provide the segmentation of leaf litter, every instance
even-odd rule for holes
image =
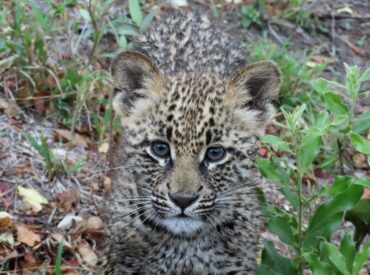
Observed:
[[[66,144],[54,143],[54,132],[53,125],[46,122],[40,124],[30,116],[21,122],[21,128],[11,124],[7,115],[0,115],[0,155],[4,157],[0,159],[0,264],[10,263],[17,259],[17,267],[18,272],[30,270],[43,270],[49,273],[54,273],[53,263],[55,263],[57,247],[62,239],[64,244],[62,264],[62,271],[71,274],[82,271],[85,273],[94,272],[94,268],[100,255],[98,245],[104,233],[103,223],[96,206],[101,204],[103,196],[107,193],[103,183],[107,181],[103,175],[106,167],[104,155],[88,151],[83,144],[76,145],[72,148],[68,148]],[[48,181],[44,168],[44,159],[29,145],[24,136],[24,132],[36,138],[44,136],[54,149],[67,150],[69,158],[75,161],[82,157],[86,159],[88,154],[92,161],[87,163],[75,174],[60,176]],[[93,189],[92,182],[98,183]]]

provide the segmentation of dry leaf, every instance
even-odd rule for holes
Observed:
[[[99,146],[98,151],[101,153],[107,153],[109,149],[109,144],[106,142],[103,143]]]
[[[25,244],[30,247],[32,247],[36,245],[41,242],[41,240],[40,236],[24,226],[16,226],[17,232],[17,241],[18,241]]]
[[[84,261],[85,262],[90,265],[95,265],[97,262],[98,258],[94,251],[92,249],[88,244],[80,244],[78,247],[78,251]]]
[[[19,57],[15,55],[12,56],[8,57],[1,60],[0,61],[0,74],[1,74],[13,65],[14,61]]]
[[[91,188],[95,191],[99,191],[100,189],[100,187],[98,183],[97,182],[93,182],[92,184],[91,182]]]
[[[20,165],[13,167],[15,168],[15,172],[18,174],[29,173],[33,172],[32,171],[31,167],[28,165]]]
[[[314,68],[318,66],[319,64],[315,62],[311,61],[307,61],[306,64],[306,66],[310,68]]]
[[[103,185],[105,189],[105,190],[109,192],[111,189],[111,179],[109,177],[105,176],[104,178]]]
[[[4,110],[4,113],[10,116],[16,115],[18,112],[16,107],[5,99],[1,97],[0,98],[0,110]]]
[[[72,249],[72,245],[66,240],[62,234],[57,233],[53,233],[52,235],[51,233],[51,237],[56,241],[59,243],[63,240],[63,248],[65,248]]]
[[[0,263],[4,263],[11,259],[18,257],[18,252],[15,250],[12,251],[8,249],[5,247],[0,246]]]
[[[350,15],[353,15],[353,11],[350,7],[346,6],[345,7],[338,9],[337,10],[338,13],[341,14],[346,13]]]
[[[78,203],[79,199],[79,196],[77,192],[73,191],[64,191],[57,196],[57,200],[59,207],[61,207],[67,212],[74,206]]]
[[[366,51],[363,49],[355,45],[351,42],[347,36],[340,36],[340,39],[350,48],[357,54],[363,57],[366,57],[367,55]]]
[[[311,58],[313,61],[318,63],[331,62],[332,60],[331,58],[323,55],[313,55]]]
[[[9,213],[2,211],[0,211],[0,220],[6,218],[7,218],[11,219],[11,215]]]
[[[73,144],[77,146],[88,147],[90,142],[91,141],[87,138],[77,133],[72,134],[72,132],[68,130],[62,129],[56,129],[54,130],[56,134],[64,139],[69,141],[73,143]]]
[[[14,244],[14,239],[13,235],[11,231],[7,231],[1,234],[0,235],[0,243],[7,243],[11,245],[12,247]]]
[[[98,230],[103,228],[103,223],[101,219],[99,217],[95,216],[92,216],[88,218],[87,222],[87,226],[89,229]]]
[[[37,191],[33,189],[23,188],[25,187],[19,186],[18,185],[17,189],[19,193],[22,197],[23,201],[27,204],[36,212],[38,212],[42,210],[42,204],[47,204],[48,202],[48,200],[44,197]]]
[[[61,220],[57,226],[57,228],[64,229],[70,229],[74,221],[75,223],[82,222],[82,217],[78,216],[71,215],[67,215]]]
[[[357,168],[366,168],[367,166],[367,160],[364,154],[359,153],[355,152],[352,157],[354,166]]]

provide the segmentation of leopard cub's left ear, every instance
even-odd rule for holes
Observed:
[[[236,109],[242,109],[249,113],[250,119],[256,121],[256,127],[264,127],[270,120],[274,113],[274,108],[271,103],[274,98],[276,98],[279,92],[282,80],[281,72],[273,61],[262,61],[247,65],[230,80],[227,86],[227,96],[235,105]]]

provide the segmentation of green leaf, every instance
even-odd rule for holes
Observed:
[[[336,93],[330,92],[326,92],[322,97],[325,107],[332,112],[335,116],[344,115],[348,114],[348,108],[346,104],[344,104],[340,95]]]
[[[142,30],[146,29],[150,23],[153,19],[156,14],[160,11],[160,7],[156,7],[150,11],[151,12],[147,14],[144,18],[141,23],[140,28]]]
[[[321,243],[321,249],[326,255],[334,266],[343,274],[346,274],[343,272],[348,271],[346,260],[335,245],[332,244],[325,241]]]
[[[327,127],[329,119],[329,113],[326,111],[322,111],[317,115],[316,120],[315,126],[321,129]]]
[[[370,90],[368,91],[362,92],[358,95],[361,97],[366,97],[370,96]]]
[[[356,256],[353,268],[353,274],[357,274],[361,269],[362,267],[367,261],[370,254],[370,242],[364,244],[361,250]]]
[[[361,76],[359,80],[361,82],[367,81],[370,77],[370,68],[368,68]]]
[[[81,8],[80,7],[79,11],[81,15],[85,20],[87,22],[89,22],[91,20],[89,12],[85,9]]]
[[[304,253],[303,256],[305,258],[315,275],[324,275],[333,274],[333,272],[332,267],[328,264],[324,262],[320,261],[320,260],[317,255],[310,253]]]
[[[370,178],[368,177],[365,177],[356,179],[353,180],[354,184],[357,184],[365,187],[370,188]]]
[[[348,122],[349,118],[349,115],[347,114],[343,115],[340,115],[336,116],[332,122],[330,124],[333,126],[340,126],[344,125]],[[335,127],[336,130],[339,128]]]
[[[320,168],[325,168],[329,166],[336,161],[337,161],[338,157],[339,156],[326,156],[324,160],[322,161],[321,162],[319,165]]]
[[[47,14],[44,13],[33,4],[32,6],[32,10],[33,14],[34,15],[36,19],[44,30],[48,32],[49,30],[49,26]]]
[[[365,112],[355,119],[353,125],[351,126],[351,130],[356,133],[359,134],[360,134],[366,131],[370,128],[370,110],[366,112]]]
[[[262,253],[262,261],[256,272],[256,275],[269,275],[276,274],[293,275],[297,275],[298,273],[292,266],[290,260],[280,255],[276,249],[271,241],[264,241],[264,249]]]
[[[143,15],[142,17],[142,12],[140,7],[139,2],[138,0],[129,0],[129,8],[130,14],[133,20],[137,26],[140,26],[142,21]]]
[[[334,182],[330,189],[328,191],[328,195],[333,196],[335,196],[341,193],[342,193],[351,185],[353,178],[349,176],[336,176],[334,180]]]
[[[316,90],[320,95],[324,95],[327,92],[329,91],[328,85],[328,81],[326,79],[320,78],[313,81],[312,81],[311,85],[315,91]]]
[[[303,240],[304,247],[315,246],[319,242],[319,238],[322,237],[328,239],[333,231],[337,229],[340,225],[343,218],[344,212],[349,210],[353,208],[361,198],[363,191],[363,187],[358,185],[351,185],[343,192],[339,194],[331,200],[327,202],[320,205],[311,218]]]
[[[268,159],[257,157],[256,160],[257,165],[262,175],[268,179],[272,181],[285,182],[289,182],[289,175],[283,171],[275,164],[269,159]]]
[[[279,138],[279,137],[271,135],[266,135],[261,137],[261,141],[264,143],[272,144],[271,145],[275,151],[276,150],[277,150],[285,152],[292,153],[289,147],[289,144]]]
[[[347,212],[346,216],[346,220],[347,219],[352,221],[353,220],[361,221],[365,224],[370,224],[370,199],[361,199],[356,205],[354,208]]]
[[[306,109],[306,104],[302,104],[302,105],[295,109],[292,115],[292,125],[296,126],[299,120],[301,119],[303,114]]]
[[[347,64],[343,64],[345,65],[346,75],[346,91],[351,98],[356,98],[358,94],[360,86],[360,80],[359,82],[360,75],[360,71],[359,67],[355,66],[348,66]]]
[[[352,144],[356,150],[360,152],[365,154],[370,155],[370,141],[367,140],[358,134],[351,132],[347,134]]]
[[[268,226],[269,230],[279,236],[280,239],[285,243],[293,247],[297,247],[298,241],[297,237],[297,233],[296,229],[298,224],[294,216],[291,215],[286,213],[279,213],[278,216],[273,216],[269,218],[267,228]]]
[[[271,181],[276,181],[280,183],[281,184],[282,192],[287,200],[291,203],[294,208],[297,209],[298,203],[298,198],[297,194],[293,193],[290,186],[289,182],[290,176],[289,172],[284,171],[278,166],[270,160],[268,159],[260,158],[256,158],[256,162],[259,169],[262,175]]]
[[[353,264],[355,259],[356,253],[355,245],[350,235],[346,232],[341,242],[340,247],[340,251],[343,256],[344,256],[347,267],[347,269],[352,275]]]
[[[63,274],[61,270],[62,255],[63,251],[63,239],[59,242],[58,246],[56,259],[55,268],[55,275],[61,275]]]
[[[299,165],[298,169],[303,176],[304,173],[308,167],[313,161],[320,151],[320,147],[321,139],[320,133],[316,132],[310,132],[303,138],[302,145],[300,146],[298,159],[299,157]]]

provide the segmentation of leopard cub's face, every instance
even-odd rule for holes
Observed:
[[[203,230],[215,230],[219,226],[237,222],[248,222],[248,213],[256,208],[254,162],[257,138],[263,131],[266,123],[273,113],[271,98],[276,94],[280,84],[280,74],[273,63],[269,62],[256,63],[248,66],[229,79],[221,79],[214,75],[205,73],[169,76],[165,76],[144,56],[136,52],[124,52],[113,65],[113,72],[117,86],[121,92],[115,97],[114,108],[122,116],[122,140],[116,157],[118,166],[124,166],[116,173],[131,174],[131,182],[117,182],[117,187],[130,189],[126,198],[137,211],[135,223],[157,230],[164,230],[174,235],[191,235]]]

